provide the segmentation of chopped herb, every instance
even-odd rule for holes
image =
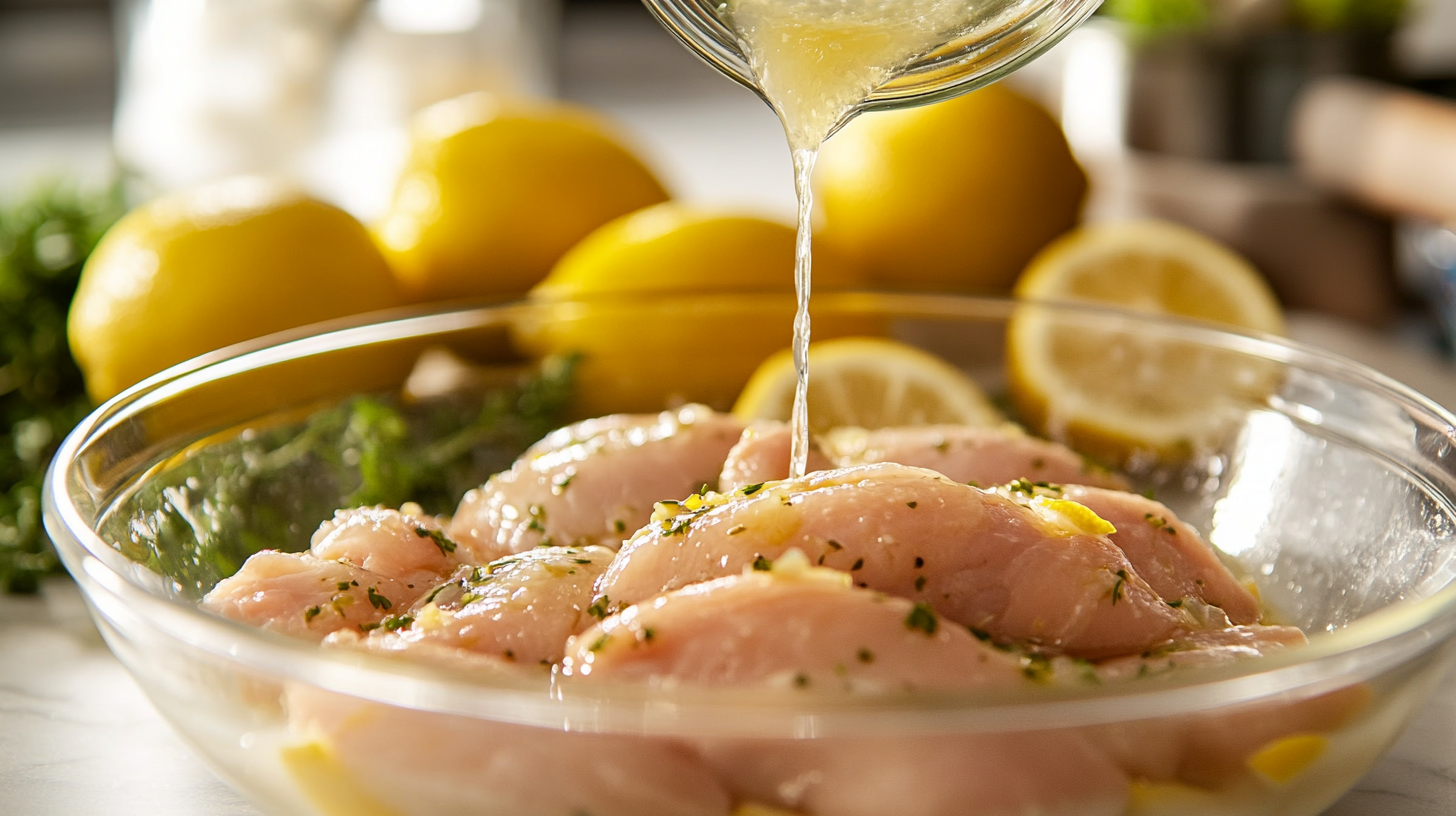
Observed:
[[[392,632],[407,627],[413,623],[413,617],[407,614],[402,614],[385,618],[381,623],[382,627],[387,631]]]
[[[1173,608],[1181,608],[1184,604],[1184,600],[1180,599],[1173,601],[1168,601],[1167,605]]]
[[[545,529],[538,518],[532,518],[527,524],[525,529],[529,531],[544,532]]]
[[[750,496],[761,490],[765,485],[767,483],[758,483],[756,484],[748,485],[741,488],[740,491],[744,497]]]
[[[1155,493],[1154,488],[1150,487],[1140,492],[1140,495],[1150,500],[1154,500]]]
[[[654,629],[650,627],[644,627],[641,633],[641,640],[645,642],[650,642],[655,638],[656,634]]]
[[[562,495],[571,484],[576,474],[574,470],[568,470],[552,478],[552,493],[555,495]]]
[[[864,560],[862,557],[857,559],[851,567],[851,571],[857,571],[861,569],[864,565]]]
[[[905,504],[911,509],[915,509],[918,505],[918,501],[910,501]]]
[[[914,565],[916,569],[923,568],[925,562],[923,557],[917,556],[914,560]]]
[[[873,652],[866,648],[860,648],[857,652],[857,658],[859,662],[866,664],[873,663],[875,658]]]
[[[668,536],[676,536],[681,535],[690,530],[693,517],[689,515],[684,515],[668,519],[662,522],[661,527],[663,533]]]
[[[842,549],[842,545],[835,540],[831,539],[827,541],[827,545],[834,551],[838,551]]]
[[[592,563],[591,559],[577,558],[573,558],[572,562],[579,565],[588,565]]]
[[[926,577],[922,575],[917,577],[914,582],[914,585],[917,592],[923,591],[927,581]]]
[[[350,586],[350,581],[341,581],[337,583],[336,587],[338,591],[347,591]]]
[[[382,624],[378,622],[367,622],[359,624],[359,629],[364,632],[370,632],[380,628]]]
[[[317,605],[314,605],[305,610],[304,617],[306,623],[310,622],[321,613],[321,607]]]
[[[1125,586],[1129,576],[1125,569],[1120,569],[1115,572],[1117,578],[1111,590],[1112,605],[1116,605],[1118,601],[1124,597],[1125,591]]]
[[[1169,529],[1169,523],[1165,517],[1155,515],[1151,513],[1144,513],[1144,519],[1149,525],[1155,529]]]
[[[379,609],[387,610],[391,608],[393,604],[389,599],[382,595],[378,594],[375,586],[370,586],[367,590],[368,600],[374,608]]]
[[[528,513],[532,518],[543,520],[546,518],[546,510],[541,504],[532,504],[528,506]]]
[[[987,631],[974,627],[967,627],[969,632],[977,639],[983,642],[987,642],[991,641],[991,635]]]
[[[710,487],[708,483],[702,483],[696,495],[702,496],[706,496],[710,491]]]
[[[455,552],[457,548],[457,544],[446,535],[443,531],[431,529],[423,527],[416,527],[414,531],[417,536],[429,538],[437,547],[442,553],[447,555]]]
[[[610,613],[610,601],[608,595],[605,594],[595,599],[592,604],[588,607],[587,612],[590,616],[600,620],[606,618]]]
[[[965,483],[974,488],[979,488],[979,482],[973,480]]]
[[[625,532],[627,528],[625,522],[619,519],[614,519],[612,523],[614,532],[619,533],[619,534]]]
[[[944,454],[949,448],[949,442],[943,438],[941,438],[933,444],[933,448],[939,453]]]
[[[922,602],[915,603],[905,621],[905,625],[910,629],[923,631],[927,636],[932,635],[937,631],[939,624],[936,614],[929,604]]]
[[[594,641],[589,647],[589,651],[594,653],[600,651],[608,645],[611,636],[607,634],[603,634]]]
[[[746,530],[746,526],[741,523],[730,528],[726,531],[726,535],[733,536],[740,534]]]
[[[771,561],[760,554],[756,554],[751,568],[756,571],[771,571],[773,566]]]
[[[1043,682],[1049,680],[1052,675],[1052,666],[1048,657],[1039,653],[1035,653],[1022,656],[1022,671],[1027,678],[1035,682]]]

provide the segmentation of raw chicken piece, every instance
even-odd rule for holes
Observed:
[[[744,800],[769,803],[811,816],[1097,816],[1120,816],[1127,811],[1128,778],[1077,731],[1060,731],[979,735],[847,737],[791,740],[703,740],[699,750],[734,795]]]
[[[658,687],[679,683],[865,692],[974,689],[989,686],[1019,686],[1031,682],[1020,657],[977,640],[963,628],[940,620],[928,606],[850,586],[848,574],[809,566],[805,556],[793,550],[766,571],[756,571],[692,585],[623,610],[574,638],[568,645],[562,674],[617,681],[649,682]]]
[[[1121,478],[1083,459],[1080,455],[1063,445],[1029,436],[1016,425],[1007,424],[992,428],[955,425],[900,427],[870,431],[854,428],[836,429],[825,436],[822,442],[830,457],[841,466],[889,462],[935,470],[953,481],[988,487],[1022,479],[1034,482],[1071,483],[1123,489],[1128,485]]]
[[[1210,667],[1258,657],[1287,647],[1304,645],[1308,642],[1302,631],[1294,626],[1242,626],[1191,632],[1152,647],[1142,654],[1117,658],[1102,662],[1097,667],[1097,675],[1105,681],[1113,682],[1162,673],[1181,667]]]
[[[1118,489],[1127,487],[1122,479],[1090,463],[1065,446],[1032,437],[1011,424],[993,428],[952,425],[901,427],[869,431],[858,428],[838,428],[819,438],[807,465],[810,472],[840,467],[887,462],[931,469],[955,481],[988,487],[1017,480],[1088,484]],[[763,422],[748,430],[725,464],[719,487],[726,492],[745,485],[788,479],[791,428],[784,423]]]
[[[731,804],[722,786],[701,760],[684,747],[662,739],[558,731],[392,707],[296,685],[286,692],[291,730],[301,738],[300,744],[284,749],[284,761],[303,789],[321,797],[343,788],[355,805],[373,805],[371,812],[415,816],[454,814],[487,816],[727,816]],[[338,811],[337,799],[329,801],[330,812]]]
[[[466,493],[449,528],[449,535],[482,562],[545,545],[582,546],[596,544],[616,549],[623,537],[649,520],[655,500],[684,495],[716,483],[725,459],[743,431],[742,421],[701,406],[689,406],[657,415],[618,415],[589,420],[554,431],[527,451],[509,470],[492,477],[484,486]]]
[[[422,590],[437,584],[461,563],[456,555],[457,545],[444,532],[436,519],[424,516],[417,505],[405,505],[404,512],[381,507],[369,507],[339,510],[313,534],[310,552],[319,559],[344,561],[404,583],[408,587]]]
[[[1172,603],[1191,597],[1220,608],[1233,624],[1254,624],[1261,618],[1259,600],[1236,579],[1222,563],[1211,547],[1190,527],[1179,520],[1165,505],[1136,494],[1093,487],[1069,485],[1057,490],[1061,497],[1083,504],[1118,528],[1109,538],[1125,553],[1137,572],[1161,596]]]
[[[567,639],[593,620],[588,615],[595,583],[615,554],[606,548],[593,546],[584,548],[540,548],[501,559],[483,567],[461,567],[456,575],[421,598],[410,611],[410,620],[395,632],[382,629],[372,632],[364,645],[377,651],[414,652],[424,647],[455,648],[477,653],[497,655],[524,665],[552,664],[562,659]]]
[[[323,560],[307,555],[264,550],[251,556],[236,574],[218,583],[203,599],[202,607],[227,618],[262,628],[317,641],[334,631],[372,626],[393,614],[403,612],[421,592],[389,578],[344,562]]]
[[[1372,694],[1368,686],[1358,684],[1314,697],[1257,703],[1236,708],[1223,707],[1206,713],[1117,723],[1087,729],[1092,739],[1130,775],[1155,782],[1176,781],[1215,789],[1246,771],[1245,760],[1272,742],[1290,736],[1326,733],[1344,726],[1369,704]],[[1281,649],[1301,646],[1307,641],[1300,629],[1280,626],[1240,626],[1219,630],[1193,633],[1154,648],[1151,655],[1121,658],[1098,665],[1097,674],[1105,680],[1125,682],[1133,678],[1161,676],[1176,668],[1207,668],[1262,656]]]
[[[729,492],[751,484],[782,480],[789,478],[792,441],[792,433],[789,425],[781,422],[763,421],[745,429],[739,441],[728,454],[719,479],[719,490]],[[835,466],[818,447],[817,443],[812,443],[807,462],[808,473],[831,469]]]
[[[1018,501],[951,481],[926,469],[884,464],[829,471],[775,485],[685,502],[679,515],[665,515],[629,539],[598,587],[607,604],[616,609],[695,582],[737,573],[760,557],[771,560],[796,547],[824,566],[850,572],[856,584],[932,605],[945,618],[985,631],[999,639],[1095,659],[1140,651],[1195,623],[1190,617],[1170,607],[1137,576],[1127,558],[1107,538],[1084,531],[1046,499]]]

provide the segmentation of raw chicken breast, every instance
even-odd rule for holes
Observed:
[[[1220,608],[1233,624],[1253,624],[1261,618],[1259,600],[1235,578],[1208,544],[1190,527],[1179,520],[1165,505],[1136,494],[1093,487],[1068,485],[1054,490],[1062,497],[1082,504],[1118,528],[1108,537],[1125,553],[1139,575],[1163,598],[1172,602],[1193,598]]]
[[[988,632],[997,639],[1093,659],[1141,651],[1172,636],[1193,619],[1168,606],[1135,572],[1125,556],[1105,537],[1087,532],[1053,502],[1039,498],[1022,502],[957,483],[924,469],[883,464],[836,470],[756,489],[752,485],[728,496],[691,499],[639,531],[626,544],[598,587],[605,603],[616,609],[695,582],[738,573],[759,558],[775,559],[791,548],[799,548],[818,564],[849,572],[857,584],[930,605],[945,618]],[[1085,508],[1067,503],[1064,510],[1099,522]]]
[[[457,546],[444,532],[436,519],[424,516],[417,505],[405,505],[405,512],[379,507],[366,507],[336,511],[332,520],[324,522],[312,537],[311,552],[318,559],[344,561],[404,583],[409,587],[423,591],[454,571],[460,562],[456,554]]]
[[[305,554],[294,554],[265,550],[251,556],[236,574],[218,583],[202,600],[203,608],[233,620],[303,638],[319,640],[339,629],[361,629],[407,609],[420,592],[392,579],[344,562],[324,560]]]
[[[448,530],[480,563],[538,546],[597,544],[615,549],[625,536],[649,520],[655,500],[685,495],[716,483],[724,461],[743,431],[742,421],[698,405],[654,415],[619,415],[589,420],[555,431],[532,447],[507,471],[492,477],[484,486],[466,493]]]
[[[593,620],[588,613],[595,583],[615,554],[606,548],[593,546],[584,548],[539,548],[493,562],[483,567],[461,567],[451,580],[434,588],[413,606],[408,623],[395,631],[384,629],[373,631],[365,644],[369,648],[386,652],[417,651],[423,646],[455,648],[477,653],[496,655],[524,665],[552,664],[562,659],[567,639]]]
[[[350,812],[366,812],[358,805],[373,805],[369,812],[416,816],[455,814],[488,816],[728,816],[729,798],[710,770],[687,748],[662,739],[558,731],[396,708],[296,685],[286,692],[290,727],[301,743],[284,749],[285,764],[305,791],[316,790],[320,796],[343,787],[356,807]],[[338,810],[337,800],[331,800],[327,812]]]
[[[729,453],[718,482],[720,491],[727,492],[752,484],[783,480],[789,478],[792,443],[792,433],[789,424],[780,422],[764,421],[745,429],[739,441]],[[807,472],[813,472],[831,469],[836,466],[820,449],[815,441],[811,446],[807,462]]]
[[[847,573],[809,566],[805,556],[793,550],[767,571],[756,571],[689,586],[628,608],[584,632],[569,643],[562,674],[617,681],[747,687],[763,686],[821,691],[887,692],[921,690],[961,690],[992,686],[1017,686],[1030,683],[1020,657],[977,640],[965,629],[940,620],[928,606],[851,586]]]
[[[1096,670],[1099,677],[1105,681],[1114,682],[1163,673],[1179,667],[1211,667],[1262,656],[1287,647],[1304,645],[1308,642],[1302,631],[1295,627],[1251,625],[1190,632],[1152,647],[1144,653],[1116,658],[1100,663]]]
[[[849,737],[793,740],[703,740],[699,750],[736,797],[788,808],[810,816],[1120,816],[1127,811],[1129,779],[1077,731],[1063,731],[978,735]]]
[[[1126,489],[1126,482],[1116,475],[1083,459],[1080,455],[1063,445],[1029,436],[1016,425],[1007,424],[999,427],[979,427],[956,425],[901,427],[868,431],[856,428],[837,429],[825,435],[822,443],[831,458],[840,466],[889,462],[935,470],[953,481],[988,487],[1022,479],[1034,482],[1071,483]]]
[[[1016,480],[1077,483],[1119,489],[1127,487],[1122,479],[1087,461],[1065,446],[1032,437],[1013,424],[993,428],[951,425],[900,427],[869,431],[858,428],[837,428],[817,439],[808,463],[808,471],[889,462],[933,470],[955,481],[988,487]],[[720,490],[729,491],[750,484],[782,480],[789,477],[790,426],[785,423],[762,422],[749,429],[728,459],[720,479]]]

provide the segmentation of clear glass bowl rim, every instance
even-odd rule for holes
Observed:
[[[1218,669],[1203,669],[1151,685],[1119,684],[1074,689],[1037,687],[994,693],[853,697],[798,691],[790,693],[567,682],[458,670],[342,649],[328,649],[211,615],[195,605],[149,591],[143,574],[156,577],[115,550],[86,522],[66,487],[81,450],[121,419],[155,399],[218,378],[280,362],[360,346],[500,324],[518,310],[538,308],[539,304],[515,303],[436,305],[367,315],[273,335],[207,354],[164,371],[111,399],[82,421],[62,444],[47,473],[42,499],[45,526],[96,614],[110,619],[121,632],[147,630],[259,675],[413,709],[576,731],[774,737],[1024,730],[1085,725],[1184,714],[1266,699],[1312,696],[1369,679],[1440,646],[1456,629],[1456,581],[1420,600],[1393,604],[1335,631],[1317,635],[1307,647]],[[1456,416],[1414,390],[1362,364],[1281,338],[1203,323],[1094,305],[967,296],[828,292],[815,298],[820,303],[842,299],[854,307],[925,318],[1007,320],[1017,307],[1122,319],[1157,328],[1160,335],[1258,357],[1356,384],[1435,424],[1456,447]],[[1444,510],[1456,520],[1456,499],[1442,491]]]

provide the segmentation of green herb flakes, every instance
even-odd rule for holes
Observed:
[[[938,618],[932,607],[928,604],[923,602],[915,603],[906,619],[905,624],[909,629],[923,631],[927,636],[934,635],[939,626]]]

